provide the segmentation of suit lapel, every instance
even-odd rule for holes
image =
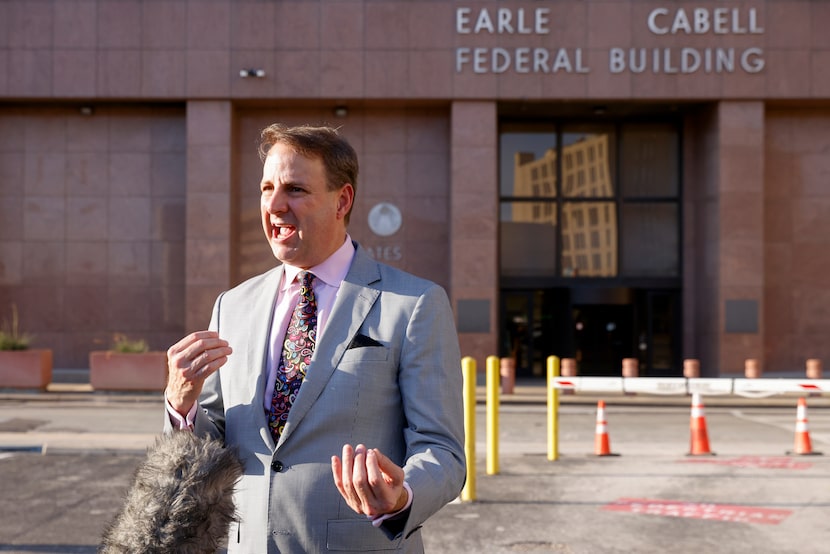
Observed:
[[[264,409],[264,395],[273,391],[266,391],[270,333],[273,323],[275,303],[284,270],[283,266],[279,266],[267,274],[260,289],[258,294],[251,295],[252,303],[244,313],[251,323],[245,354],[246,360],[243,367],[249,374],[247,379],[240,379],[240,382],[253,383],[253,389],[247,392],[247,398],[252,398],[251,407],[253,420],[259,423],[260,435],[269,448],[273,448],[273,440],[268,427],[267,416]]]
[[[278,446],[285,442],[325,388],[341,358],[380,294],[379,290],[367,286],[380,280],[380,271],[377,263],[369,257],[361,247],[357,246],[352,265],[341,285],[321,340],[317,343],[309,370],[292,407]]]

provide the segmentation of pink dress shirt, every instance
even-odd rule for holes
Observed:
[[[285,264],[275,306],[274,321],[271,330],[268,357],[268,375],[263,404],[266,411],[270,409],[279,361],[282,351],[282,345],[291,315],[299,297],[300,284],[296,278],[303,269]],[[347,274],[355,252],[351,238],[347,235],[343,245],[322,263],[309,269],[316,277],[313,284],[317,309],[317,341],[323,336],[325,326],[335,301],[341,283]],[[192,429],[198,407],[198,402],[194,404],[184,418],[166,401],[167,411],[174,426],[179,429]]]

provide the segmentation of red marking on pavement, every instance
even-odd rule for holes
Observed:
[[[627,498],[621,498],[614,502],[603,506],[603,510],[640,514],[701,519],[734,522],[776,525],[792,514],[792,510],[761,508],[735,505],[687,502],[655,499]]]
[[[681,463],[695,463],[721,465],[746,468],[753,467],[767,469],[788,469],[801,470],[811,468],[813,464],[808,462],[798,461],[792,458],[786,457],[743,456],[735,458],[694,458],[679,460],[677,461]]]

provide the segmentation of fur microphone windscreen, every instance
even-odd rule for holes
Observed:
[[[145,460],[138,467],[126,495],[125,502],[121,510],[105,530],[99,552],[106,554],[151,554],[170,553],[193,554],[213,553],[224,544],[230,524],[237,516],[233,498],[234,487],[243,474],[244,468],[235,451],[223,447],[221,441],[198,437],[188,431],[178,431],[160,436],[148,450]]]

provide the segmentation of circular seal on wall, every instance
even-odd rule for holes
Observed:
[[[368,215],[368,223],[370,228],[376,235],[383,236],[389,236],[394,234],[400,229],[402,222],[402,216],[400,210],[392,203],[382,202],[375,205],[370,211]]]

